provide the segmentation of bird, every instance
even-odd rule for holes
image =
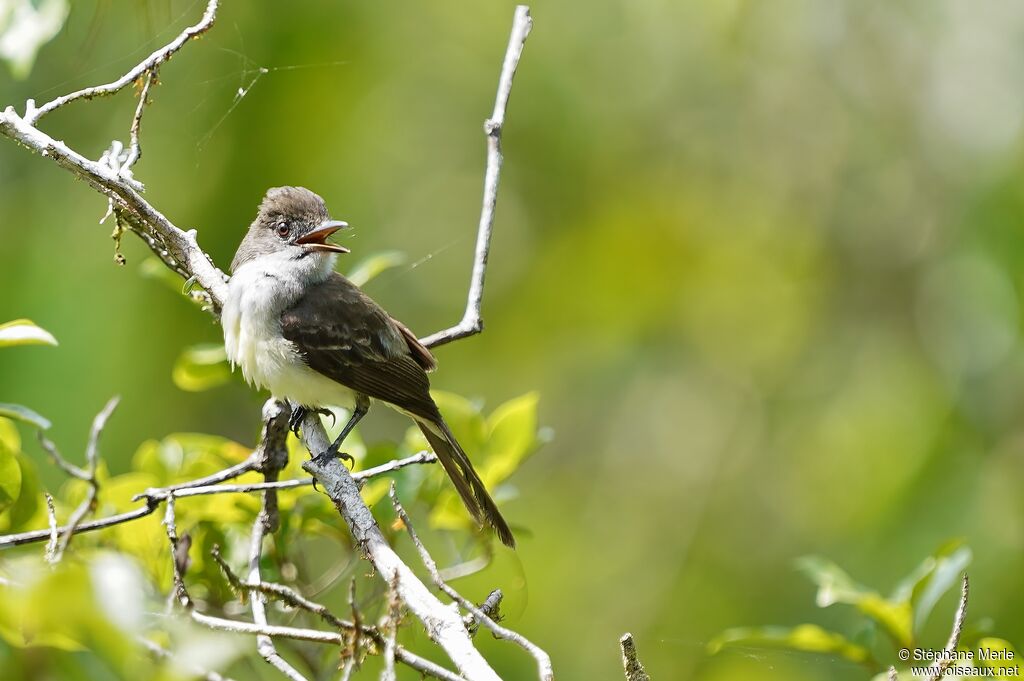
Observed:
[[[339,407],[350,409],[351,416],[330,448],[316,456],[351,458],[339,451],[343,441],[376,400],[414,419],[477,525],[489,526],[506,546],[515,547],[514,535],[431,396],[428,374],[438,366],[434,357],[409,328],[391,316],[356,285],[334,269],[338,256],[350,250],[326,239],[349,225],[331,218],[323,198],[303,186],[269,188],[235,254],[221,316],[225,349],[232,368],[238,367],[249,384],[288,401],[292,407],[290,425],[295,431],[308,411]]]

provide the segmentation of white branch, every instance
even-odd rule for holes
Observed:
[[[393,584],[401,600],[422,623],[429,637],[446,652],[460,674],[470,681],[498,681],[499,677],[473,645],[471,638],[458,612],[438,600],[400,558],[384,537],[371,512],[360,495],[359,486],[339,459],[314,458],[302,463],[303,468],[315,477],[350,528],[354,539],[386,584]],[[303,441],[309,451],[319,453],[327,451],[331,442],[315,413],[309,413],[302,424]]]
[[[135,81],[146,73],[156,70],[190,40],[206,32],[214,22],[219,0],[210,0],[202,17],[198,23],[185,29],[172,41],[152,54],[118,79],[110,83],[82,89],[59,97],[36,109],[30,99],[25,118],[28,125],[34,125],[45,115],[73,101],[80,99],[88,99],[115,94]]]
[[[960,601],[955,615],[952,630],[945,649],[945,654],[936,664],[933,672],[929,677],[928,681],[939,681],[956,658],[955,652],[959,644],[965,622],[969,596],[969,582],[968,577],[965,572],[962,577]]]
[[[264,431],[258,449],[261,455],[261,469],[267,483],[274,483],[280,471],[287,462],[286,427],[287,412],[278,401],[271,399],[263,407]],[[252,583],[261,582],[260,565],[263,541],[267,533],[278,525],[276,489],[268,489],[263,492],[261,507],[253,524],[251,534],[248,573],[247,580]],[[271,637],[261,633],[257,638],[257,651],[265,660],[292,681],[307,681],[307,679],[278,653]],[[265,627],[268,623],[264,595],[254,591],[249,598],[254,624]]]
[[[620,647],[622,655],[622,659],[626,681],[650,681],[650,677],[646,672],[638,657],[633,637],[631,633],[626,633],[620,639]]]
[[[487,627],[496,638],[512,641],[533,656],[537,664],[539,678],[543,681],[552,681],[554,676],[550,658],[546,652],[522,635],[499,625],[488,613],[464,597],[443,580],[435,562],[418,536],[408,515],[398,499],[395,486],[392,482],[390,496],[393,505],[418,551],[425,567],[438,588],[472,614],[475,621]]]
[[[191,486],[178,486],[162,488],[152,488],[134,496],[134,499],[147,498],[159,500],[172,496],[176,498],[229,493],[248,493],[299,488],[311,486],[314,482],[313,477],[280,481],[244,484],[225,485],[221,484]],[[436,456],[430,451],[422,451],[414,455],[401,459],[392,460],[380,465],[351,474],[353,479],[361,483],[376,476],[392,472],[411,465],[436,463]]]
[[[527,5],[516,6],[512,29],[501,72],[493,113],[483,126],[487,139],[487,164],[485,174],[483,201],[479,224],[470,286],[464,315],[458,324],[422,339],[423,344],[428,347],[434,347],[478,333],[483,329],[481,310],[484,282],[493,228],[498,186],[502,163],[501,138],[507,105],[518,64],[528,35],[532,27],[532,20]]]

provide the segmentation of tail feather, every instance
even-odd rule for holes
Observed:
[[[474,469],[471,462],[443,420],[434,423],[423,421],[417,423],[447,474],[466,507],[478,524],[487,525],[493,528],[501,541],[507,546],[514,548],[515,540],[511,530],[502,516],[482,481]]]

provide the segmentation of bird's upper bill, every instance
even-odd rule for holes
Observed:
[[[338,230],[349,227],[347,223],[342,221],[328,220],[323,222],[305,234],[295,239],[295,243],[307,246],[314,250],[325,251],[340,253],[349,253],[350,250],[342,246],[325,241]]]

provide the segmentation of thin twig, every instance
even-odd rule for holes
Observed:
[[[493,113],[484,124],[484,131],[487,137],[487,164],[485,174],[483,198],[470,285],[464,315],[458,324],[422,339],[423,344],[428,347],[436,347],[480,332],[483,328],[481,310],[484,282],[493,228],[498,186],[503,158],[501,148],[501,139],[507,106],[514,78],[525,43],[532,27],[532,19],[527,5],[516,6],[512,29],[501,72]]]
[[[147,498],[162,499],[172,495],[176,498],[227,493],[248,493],[290,489],[311,486],[314,478],[304,478],[281,481],[228,485],[206,485],[196,486],[192,483],[162,488],[152,488],[136,495],[133,499]],[[435,463],[437,459],[432,452],[424,451],[402,459],[393,460],[381,465],[351,474],[354,480],[362,482],[377,476],[395,471],[410,465]]]
[[[361,496],[359,486],[339,459],[322,457],[304,461],[302,467],[315,477],[352,532],[353,539],[374,567],[378,575],[388,583],[396,581],[400,598],[423,625],[430,639],[443,649],[463,676],[470,681],[499,681],[499,677],[475,647],[460,617],[434,596],[401,559],[387,541]],[[302,439],[308,450],[317,453],[325,451],[331,443],[319,419],[313,414],[308,414],[302,424]]]
[[[264,424],[263,437],[257,449],[260,453],[260,468],[267,483],[275,482],[281,470],[287,463],[287,450],[285,442],[287,431],[287,412],[275,400],[270,400],[263,406]],[[267,533],[278,525],[276,489],[263,490],[261,508],[253,524],[251,535],[248,574],[247,580],[252,583],[260,583],[260,563],[264,539]],[[257,652],[269,663],[291,681],[307,681],[305,677],[278,653],[271,637],[267,635],[257,635]],[[257,626],[264,626],[268,624],[263,593],[253,592],[249,600],[254,622]]]
[[[85,453],[86,463],[85,469],[78,469],[86,474],[85,480],[89,486],[86,497],[75,510],[70,517],[56,549],[52,555],[51,562],[56,563],[61,560],[77,528],[84,519],[87,513],[94,507],[99,490],[99,485],[96,474],[99,457],[99,440],[108,420],[117,406],[120,398],[116,396],[111,398],[94,419]]]
[[[646,672],[638,657],[633,637],[631,633],[626,633],[620,639],[620,645],[625,676],[626,681],[650,681],[650,677]]]
[[[81,523],[75,530],[76,534],[102,529],[133,521],[151,514],[156,510],[158,504],[150,503],[145,506],[134,510],[97,520]],[[48,530],[34,530],[10,535],[0,536],[0,549],[48,540],[52,531]],[[64,533],[70,530],[70,525],[56,528],[58,533]]]
[[[120,168],[120,173],[129,177],[133,177],[132,167],[141,159],[142,153],[140,138],[141,121],[148,98],[150,89],[155,77],[155,68],[146,72],[145,80],[139,96],[139,101],[130,128],[130,138],[128,154],[126,159]]]
[[[945,653],[936,664],[933,671],[927,681],[939,681],[956,658],[955,653],[962,634],[967,612],[969,593],[969,581],[968,576],[965,572],[962,577],[961,596],[950,635],[945,648]]]
[[[258,467],[258,456],[256,452],[241,462],[222,470],[198,479],[161,488],[148,489],[133,496],[133,502],[142,499],[163,499],[170,495],[178,497],[191,495],[180,491],[198,488],[205,488],[227,480],[235,478],[252,471]]]
[[[192,609],[189,614],[193,620],[200,624],[216,630],[277,638],[285,638],[337,645],[342,645],[344,641],[341,633],[276,625],[262,625],[206,615]]]
[[[151,72],[169,59],[188,42],[208,31],[214,22],[219,0],[210,0],[202,17],[198,23],[185,29],[169,43],[154,52],[132,69],[116,80],[106,84],[85,88],[59,97],[37,108],[31,100],[26,108],[25,122],[33,126],[45,115],[73,101],[80,99],[88,99],[115,94],[135,81],[145,73]]]
[[[478,606],[482,612],[495,621],[500,621],[502,618],[500,614],[500,606],[503,599],[503,592],[499,589],[494,589],[488,596],[483,603]],[[479,623],[471,612],[463,618],[470,635],[475,635],[479,627]],[[443,571],[438,572],[443,576]]]
[[[397,582],[389,584],[388,595],[388,610],[383,622],[384,634],[383,656],[384,663],[380,678],[381,681],[397,681],[395,665],[397,644],[397,634],[401,621],[401,602],[398,595]]]
[[[389,493],[394,508],[418,551],[422,561],[436,586],[443,592],[472,614],[475,620],[489,629],[496,638],[508,640],[519,646],[533,656],[537,664],[539,678],[543,681],[552,681],[553,671],[549,655],[539,647],[524,636],[500,625],[485,612],[460,594],[443,580],[435,562],[418,536],[407,513],[398,499],[395,486],[393,483]]]
[[[49,538],[44,555],[47,563],[52,564],[56,562],[55,557],[57,549],[59,537],[54,501],[52,495],[46,492],[45,497],[47,508],[47,513],[49,528]]]
[[[89,476],[88,472],[65,459],[60,452],[55,443],[47,438],[43,430],[37,430],[37,437],[40,445],[53,461],[62,471],[70,477],[85,481],[89,481]]]
[[[192,611],[192,602],[184,583],[184,570],[186,562],[181,555],[179,548],[179,539],[176,526],[175,501],[173,498],[167,498],[165,506],[165,516],[163,522],[170,545],[170,551],[172,566],[172,574],[173,580],[172,597],[178,600],[181,605],[188,610]]]

